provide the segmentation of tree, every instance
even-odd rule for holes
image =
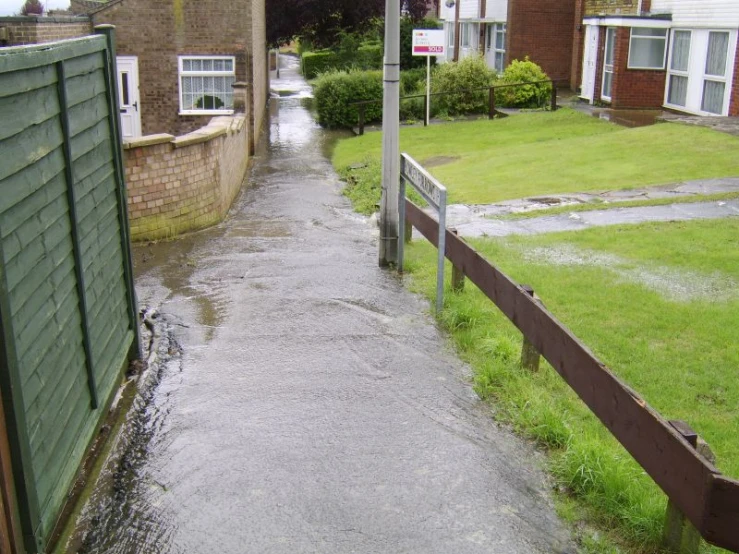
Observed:
[[[43,15],[44,7],[40,0],[26,0],[24,4],[21,9],[21,15],[25,16],[30,15]]]
[[[360,31],[369,26],[373,20],[384,15],[384,0],[267,0],[267,41],[273,47],[297,38],[310,42],[314,47],[329,47],[338,43],[342,33]]]

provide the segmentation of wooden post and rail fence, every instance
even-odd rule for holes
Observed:
[[[490,87],[477,89],[446,91],[433,93],[429,96],[441,96],[455,94],[465,94],[488,93],[488,100],[487,113],[488,119],[493,119],[502,113],[496,109],[495,92],[496,89],[517,87],[542,84],[551,84],[551,91],[548,106],[551,111],[557,111],[557,87],[555,82],[551,80],[543,80],[533,82],[496,85]],[[363,135],[366,124],[366,105],[382,103],[382,99],[356,101],[348,105],[352,106],[356,106],[358,113],[358,126],[357,135]],[[427,114],[427,107],[428,97],[424,94],[401,96],[400,101],[418,98],[423,98],[424,104],[422,113]],[[428,125],[424,116],[424,126]]]
[[[739,553],[739,482],[723,475],[715,468],[711,453],[687,424],[677,421],[667,421],[615,375],[576,337],[548,311],[530,287],[518,284],[489,262],[451,229],[445,229],[444,254],[453,265],[452,289],[459,291],[464,287],[464,276],[473,282],[508,318],[523,333],[522,365],[533,370],[538,369],[539,355],[543,356],[665,493],[669,500],[665,528],[665,545],[669,551],[681,554],[697,553],[701,535],[708,543]],[[440,228],[438,222],[407,198],[400,198],[404,205],[405,229],[404,238],[409,239],[411,225],[438,248]]]

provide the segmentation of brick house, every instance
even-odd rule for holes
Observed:
[[[666,108],[699,115],[739,115],[739,92],[737,44],[737,32],[739,28],[739,3],[732,0],[580,0],[577,10],[580,23],[576,29],[573,53],[573,84],[580,82],[580,96],[591,103],[602,102],[617,108]]]
[[[212,0],[72,0],[71,10],[76,16],[56,17],[41,16],[0,18],[0,47],[47,42],[91,34],[95,25],[111,24],[116,26],[116,33],[122,129],[125,139],[160,133],[181,135],[207,125],[213,116],[233,114],[234,110],[234,83],[247,83],[247,111],[252,138],[258,135],[264,121],[269,93],[264,0],[240,0],[229,2]]]
[[[72,0],[72,11],[87,13],[92,25],[111,24],[116,26],[116,32],[122,125],[125,138],[165,132],[175,135],[187,133],[206,125],[213,116],[232,114],[234,110],[234,92],[232,86],[235,82],[247,82],[250,100],[247,109],[252,136],[257,136],[264,120],[268,94],[268,74],[264,6],[264,0],[246,0],[227,2],[211,0],[111,0],[107,2],[90,0]]]
[[[471,55],[482,54],[489,67],[502,71],[509,62],[515,59],[523,59],[527,56],[540,65],[553,80],[570,82],[572,69],[573,45],[572,39],[576,22],[576,6],[579,0],[458,0],[442,4],[440,11],[447,41],[447,60],[458,60]]]

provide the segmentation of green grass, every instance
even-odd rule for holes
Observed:
[[[528,219],[539,217],[566,214],[574,212],[598,211],[625,208],[704,202],[715,202],[735,199],[739,198],[739,192],[726,192],[728,193],[700,194],[662,198],[657,198],[638,200],[601,202],[592,202],[538,209],[524,212],[511,213],[501,216],[489,216],[490,219],[515,220]]]
[[[739,138],[701,127],[667,123],[638,128],[625,128],[563,107],[556,112],[532,112],[492,121],[482,120],[435,125],[425,128],[402,128],[400,135],[400,147],[422,164],[441,156],[450,158],[447,163],[430,168],[431,173],[448,187],[451,203],[488,203],[536,195],[570,192],[624,189],[696,179],[739,175]],[[333,154],[333,165],[342,173],[350,165],[380,159],[381,133],[369,133],[363,136],[340,141]]]
[[[731,477],[739,478],[739,350],[735,333],[739,325],[739,218],[717,221],[662,223],[590,229],[582,232],[472,241],[483,254],[519,282],[531,284],[548,308],[612,369],[667,419],[685,419],[710,445],[717,455],[719,469]],[[491,406],[497,417],[513,425],[515,429],[551,449],[550,467],[560,489],[583,502],[560,510],[572,521],[586,512],[618,543],[626,544],[628,552],[658,553],[666,499],[656,486],[547,364],[535,375],[517,368],[521,342],[520,334],[476,288],[469,284],[461,295],[447,292],[441,322],[448,328],[461,356],[475,368],[475,388],[482,397],[495,399]],[[410,287],[432,298],[435,288],[435,250],[424,241],[417,241],[407,251]],[[587,535],[580,538],[586,551],[609,552],[600,538]]]

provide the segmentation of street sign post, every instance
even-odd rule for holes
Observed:
[[[429,125],[430,113],[430,60],[431,56],[443,56],[445,53],[445,46],[444,31],[436,29],[417,29],[413,31],[412,42],[412,56],[427,56],[427,61],[426,106],[425,125]]]
[[[438,234],[437,284],[436,301],[436,312],[439,313],[443,307],[444,271],[445,249],[447,189],[417,162],[406,153],[402,153],[400,163],[400,183],[398,199],[399,205],[398,262],[398,269],[402,274],[404,259],[405,216],[406,194],[406,182],[414,187],[429,205],[436,209],[438,216],[439,229]]]

